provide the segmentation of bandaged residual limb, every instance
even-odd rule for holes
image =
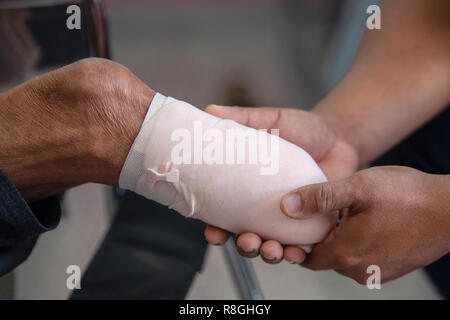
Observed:
[[[280,211],[280,202],[283,195],[292,190],[305,185],[327,181],[326,177],[309,154],[297,146],[265,131],[257,130],[243,126],[231,120],[221,119],[200,110],[187,103],[157,93],[151,104],[140,131],[133,144],[122,169],[119,181],[120,187],[133,191],[147,198],[168,206],[185,216],[194,218],[235,233],[253,232],[266,239],[273,239],[285,244],[307,246],[322,241],[336,221],[336,216],[329,214],[316,215],[309,219],[295,220],[287,217]]]

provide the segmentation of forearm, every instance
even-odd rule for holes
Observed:
[[[444,245],[447,251],[450,252],[450,196],[449,198],[450,190],[450,175],[440,175],[426,174],[426,178],[424,184],[425,196],[425,200],[422,207],[423,214],[427,216],[428,219],[432,219],[435,221],[436,229],[434,230],[443,230],[442,234],[436,234],[437,239],[442,239],[441,241]]]
[[[0,167],[14,184],[25,194],[31,192],[34,196],[25,198],[29,199],[58,190],[67,186],[90,182],[94,182],[113,185],[118,183],[118,178],[124,161],[141,125],[149,105],[154,95],[154,91],[139,80],[128,70],[116,63],[100,59],[86,59],[46,74],[29,81],[0,96]]]
[[[319,102],[313,111],[322,114],[340,137],[353,145],[359,155],[360,165],[364,165],[384,152],[443,110],[450,101],[449,89],[450,61],[450,24],[448,17],[450,1],[396,0],[387,2],[382,9],[382,30],[368,31],[363,40],[357,57],[350,71],[332,92]]]
[[[77,121],[76,112],[65,111],[61,110],[61,106],[55,106],[54,115],[49,109],[33,102],[36,101],[35,92],[29,87],[29,83],[25,83],[21,88],[17,88],[0,96],[0,143],[2,147],[0,151],[0,167],[14,184],[20,189],[33,185],[60,182],[66,182],[79,179],[80,184],[87,177],[83,176],[85,172],[81,165],[82,159],[87,158],[93,148],[85,141],[92,141],[89,137],[89,132],[82,121]],[[62,114],[56,114],[57,110]],[[26,95],[21,92],[27,91]]]

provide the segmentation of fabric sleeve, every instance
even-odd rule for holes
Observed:
[[[58,197],[51,197],[28,205],[17,189],[9,180],[5,174],[0,169],[0,276],[6,274],[28,258],[40,234],[55,228],[59,223],[61,215],[61,209]]]

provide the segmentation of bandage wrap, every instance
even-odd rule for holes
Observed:
[[[300,245],[314,244],[322,240],[336,221],[336,216],[329,214],[321,214],[305,220],[294,220],[283,215],[280,209],[280,200],[284,194],[304,185],[327,181],[323,173],[308,153],[289,142],[265,132],[259,132],[230,120],[221,119],[206,113],[186,103],[156,93],[140,131],[133,144],[122,169],[119,181],[120,187],[130,190],[172,208],[186,217],[192,217],[235,233],[254,232],[267,239],[275,239],[285,244]],[[222,163],[209,164],[195,160],[190,163],[181,163],[173,161],[173,150],[179,142],[174,140],[174,132],[182,130],[194,137],[197,129],[195,124],[200,124],[204,131],[211,129],[216,133],[224,132],[230,129],[250,130],[250,133],[257,132],[257,136],[270,139],[276,139],[279,155],[278,174],[261,175],[262,164],[245,162],[236,164]],[[247,160],[253,156],[249,147],[244,158]]]

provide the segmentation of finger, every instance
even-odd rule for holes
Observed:
[[[210,244],[217,245],[223,245],[228,239],[230,235],[229,232],[225,231],[225,230],[208,225],[205,229],[204,234],[204,235],[206,239]]]
[[[366,224],[364,215],[359,215],[352,220],[339,227],[330,233],[322,243],[315,245],[313,249],[302,264],[306,268],[314,270],[326,270],[330,269],[339,270],[343,270],[351,268],[359,264],[361,260],[359,252],[366,246],[364,240],[360,236],[362,231],[361,223]],[[364,218],[362,222],[356,220],[360,218]]]
[[[337,250],[334,243],[332,242],[325,244],[320,244],[316,245],[309,255],[305,257],[304,261],[302,262],[302,266],[309,269],[314,270],[325,270],[341,268],[342,267],[341,262],[342,262],[338,257],[336,252]]]
[[[306,257],[306,255],[305,251],[298,247],[292,246],[287,246],[284,250],[284,258],[288,263],[295,264],[299,264],[303,263]]]
[[[278,123],[284,110],[284,109],[264,107],[257,108],[241,107],[234,107],[213,105],[209,105],[205,110],[207,112],[218,117],[233,120],[243,125],[251,127],[257,129],[279,129],[280,127]]]
[[[289,193],[282,198],[280,206],[283,213],[289,217],[297,219],[304,219],[316,214],[327,212],[332,212],[357,205],[362,200],[362,195],[352,176],[341,180],[311,185],[300,188]]]
[[[259,252],[262,242],[261,238],[257,235],[253,233],[244,233],[238,237],[236,241],[236,245],[239,253],[243,256],[247,257],[248,258],[253,258],[259,255]]]
[[[282,261],[283,255],[283,248],[280,243],[274,240],[268,240],[263,243],[261,247],[260,252],[262,259],[267,263],[272,264],[276,264]]]

